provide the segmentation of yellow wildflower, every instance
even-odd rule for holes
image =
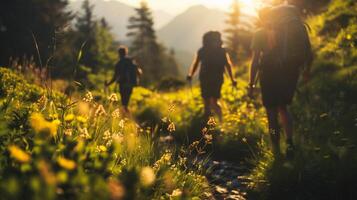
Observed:
[[[86,123],[87,122],[87,118],[86,118],[82,116],[77,116],[77,118],[76,118],[78,122],[82,123]]]
[[[352,39],[352,35],[351,34],[347,34],[346,38],[347,40],[351,40]]]
[[[56,136],[57,134],[58,125],[57,122],[50,122],[52,123],[48,122],[47,123],[47,128],[48,128],[50,133],[52,136]]]
[[[74,114],[70,114],[66,115],[64,119],[66,122],[70,122],[74,120],[75,116]]]
[[[14,145],[12,145],[8,147],[9,150],[12,157],[16,159],[18,161],[22,163],[26,163],[30,161],[31,159],[30,155],[28,154],[18,147]]]
[[[39,113],[33,113],[30,118],[30,124],[33,129],[38,133],[43,132],[48,132],[53,136],[55,136],[57,133],[57,129],[60,122],[59,120],[55,120],[51,122],[48,121],[44,119],[44,117]]]
[[[58,119],[58,114],[51,114],[48,116],[52,119]]]
[[[142,168],[140,175],[140,181],[143,186],[147,187],[153,184],[156,178],[153,170],[151,167],[146,167]]]
[[[40,113],[35,113],[31,115],[30,120],[30,124],[33,129],[37,132],[40,132],[44,127],[44,123],[45,125],[46,121]]]
[[[62,157],[59,157],[57,161],[60,166],[68,170],[72,170],[75,169],[76,165],[76,163],[72,160],[67,159]]]
[[[57,119],[56,119],[52,121],[53,124],[58,126],[59,125],[61,124],[61,121]]]
[[[97,151],[100,152],[106,152],[107,150],[107,148],[103,145],[99,145],[101,146],[97,146]]]

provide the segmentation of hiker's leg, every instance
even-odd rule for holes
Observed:
[[[280,154],[280,131],[278,119],[278,109],[276,108],[266,108],[269,126],[269,133],[271,138],[273,154],[278,155]]]
[[[287,106],[280,106],[279,109],[279,111],[281,119],[282,124],[286,134],[287,139],[287,143],[289,144],[293,144],[293,120],[291,115],[289,111],[288,110]]]
[[[220,122],[222,122],[222,111],[221,106],[220,106],[217,98],[211,98],[211,104],[215,112],[218,116]]]
[[[208,119],[211,115],[210,99],[209,98],[205,98],[203,99],[204,101],[204,116],[205,120],[209,120]]]
[[[128,104],[129,104],[129,100],[131,93],[131,91],[129,87],[122,86],[120,89],[121,100],[124,112],[127,114],[129,113]]]

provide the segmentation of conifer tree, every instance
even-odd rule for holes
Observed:
[[[230,55],[232,61],[234,65],[237,65],[241,47],[239,34],[240,30],[240,18],[241,14],[240,9],[240,4],[238,0],[233,0],[232,6],[231,7],[231,11],[228,16],[226,23],[228,27],[225,29],[226,37],[226,41],[225,41],[227,49]]]
[[[79,47],[84,47],[80,50],[84,53],[82,53],[82,57],[80,61],[80,64],[86,67],[89,67],[93,72],[97,72],[97,68],[98,64],[95,58],[96,54],[95,50],[96,40],[95,36],[96,38],[95,32],[97,25],[97,23],[94,17],[93,13],[94,5],[90,4],[89,0],[84,0],[82,6],[83,13],[76,18],[76,23],[75,25],[77,34],[76,41],[76,46]]]
[[[161,79],[163,75],[167,75],[170,73],[177,76],[177,67],[176,62],[171,62],[175,59],[169,57],[166,52],[163,46],[158,43],[156,35],[154,28],[154,23],[151,10],[150,9],[145,1],[142,1],[139,8],[135,9],[137,15],[130,17],[128,27],[129,31],[127,35],[131,40],[131,44],[130,49],[131,54],[136,60],[143,69],[145,73],[143,80],[143,84],[149,84],[157,80]]]
[[[53,53],[56,41],[56,34],[69,25],[72,15],[67,9],[68,1],[64,0],[39,1],[37,0],[9,0],[5,1],[0,1],[0,42],[1,46],[0,53],[0,65],[8,65],[9,57],[16,57],[21,58],[25,55],[29,57],[33,56],[38,64],[42,64],[45,65]],[[35,45],[35,39],[38,46],[38,50]],[[37,51],[39,51],[40,56],[39,56]]]

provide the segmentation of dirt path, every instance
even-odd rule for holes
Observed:
[[[207,177],[212,187],[213,195],[210,199],[221,200],[246,200],[246,193],[247,185],[250,181],[243,175],[246,174],[248,169],[242,165],[232,163],[224,161],[209,161],[206,166],[208,170]]]

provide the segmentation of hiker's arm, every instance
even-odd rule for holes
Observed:
[[[248,90],[248,95],[250,98],[254,98],[254,95],[253,95],[256,82],[257,78],[258,71],[259,65],[260,51],[254,51],[253,54],[252,62],[250,68],[250,74]]]
[[[143,74],[143,70],[139,67],[137,67],[137,75],[140,76]]]
[[[118,73],[117,67],[115,67],[114,75],[113,75],[112,79],[108,82],[105,83],[106,86],[109,86],[115,82],[117,77],[118,77],[119,74]]]
[[[226,68],[228,72],[228,74],[231,80],[234,85],[236,84],[236,82],[233,75],[232,66],[233,66],[232,62],[228,53],[226,53],[226,63],[227,61],[226,66]]]
[[[194,76],[198,68],[200,63],[200,59],[199,59],[198,55],[196,55],[192,65],[190,68],[187,78],[190,79]]]
[[[257,76],[259,65],[260,51],[254,51],[253,53],[252,64],[251,62],[250,72],[249,87],[253,88],[255,86],[257,78]]]

